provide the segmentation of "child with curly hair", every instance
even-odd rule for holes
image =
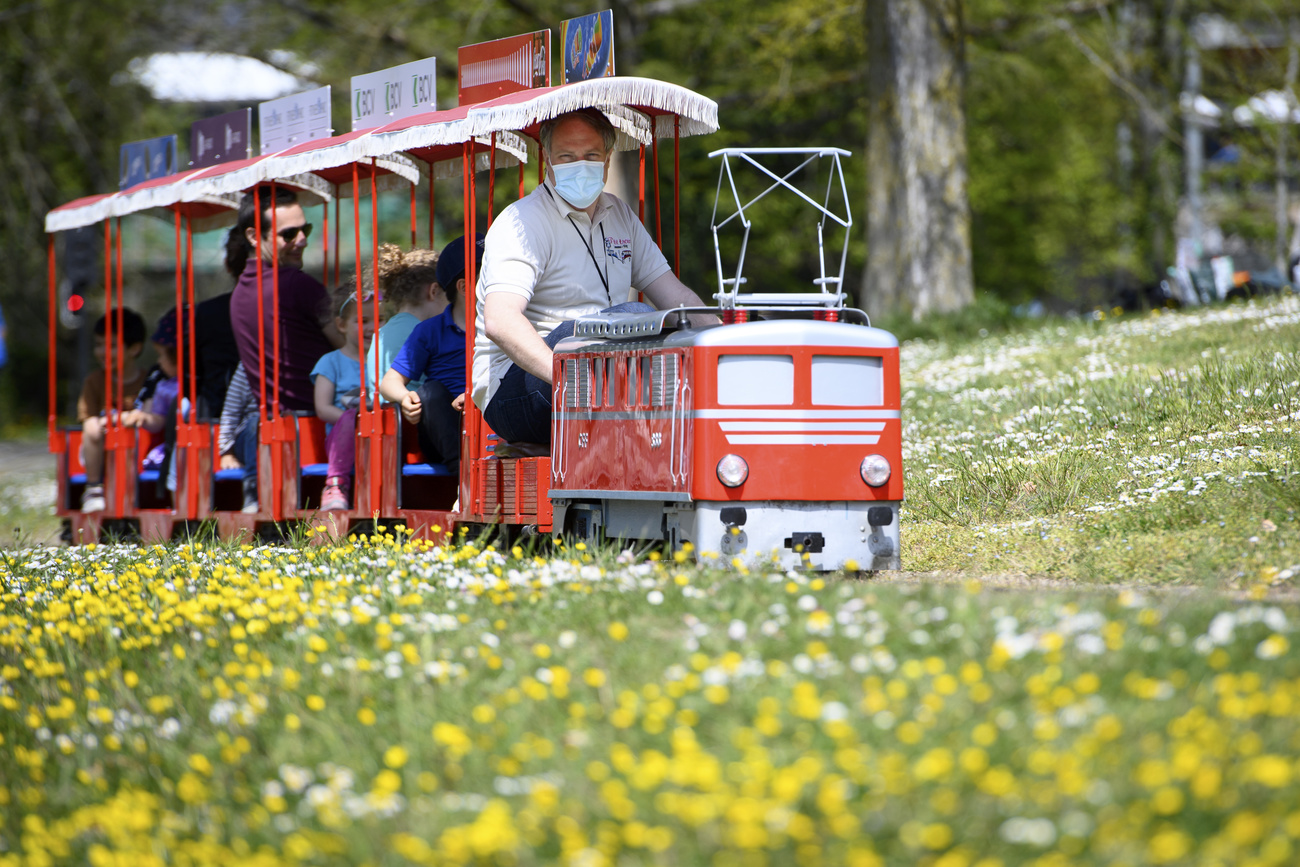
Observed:
[[[375,266],[381,293],[392,313],[369,346],[365,368],[365,378],[371,395],[377,387],[376,370],[379,380],[383,377],[406,340],[419,323],[441,314],[448,305],[448,300],[437,280],[438,251],[416,248],[404,252],[396,245],[388,243],[381,246]],[[365,285],[373,285],[373,272]]]

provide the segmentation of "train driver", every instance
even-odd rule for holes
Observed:
[[[614,127],[599,109],[581,109],[543,122],[539,135],[546,162],[546,179],[531,194],[505,208],[487,231],[483,262],[476,286],[477,307],[472,376],[472,398],[493,430],[508,443],[550,444],[552,347],[572,333],[575,318],[600,312],[647,312],[654,308],[635,301],[637,289],[659,310],[679,306],[704,306],[697,294],[680,282],[632,208],[616,196],[603,192],[615,139]]]

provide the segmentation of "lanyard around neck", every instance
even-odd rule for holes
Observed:
[[[588,239],[573,220],[571,214],[565,215],[579,236],[605,289],[610,307],[614,306],[612,299],[612,294],[608,280],[608,262],[606,262],[606,270],[602,272],[591,245]],[[602,251],[607,245],[603,229],[603,220],[598,224],[602,238]],[[555,199],[549,188],[545,188],[547,193]]]

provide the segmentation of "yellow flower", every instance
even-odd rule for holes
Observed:
[[[613,621],[608,628],[608,633],[610,637],[619,642],[623,641],[628,637],[629,633],[628,627],[620,621]]]
[[[306,702],[307,707],[311,710],[319,712],[325,708],[325,700],[319,695],[314,694],[307,697]]]
[[[357,711],[357,718],[360,723],[367,726],[374,725],[377,718],[376,713],[371,708],[363,707]]]
[[[409,752],[398,744],[389,748],[385,753],[383,759],[385,765],[390,768],[397,769],[403,767],[409,759]]]
[[[1178,829],[1166,826],[1151,837],[1148,846],[1148,855],[1151,863],[1162,864],[1173,862],[1183,858],[1191,850],[1192,842],[1186,833]]]
[[[1250,773],[1254,780],[1271,788],[1283,788],[1291,782],[1292,772],[1290,763],[1283,757],[1271,754],[1257,757],[1250,762]]]

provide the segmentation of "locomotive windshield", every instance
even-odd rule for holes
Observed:
[[[812,362],[812,403],[816,405],[839,406],[880,406],[884,401],[883,373],[883,360],[879,357],[815,355]]]
[[[794,403],[794,362],[792,356],[765,355],[721,355],[718,360],[717,396],[719,405],[773,405],[788,406]]]

